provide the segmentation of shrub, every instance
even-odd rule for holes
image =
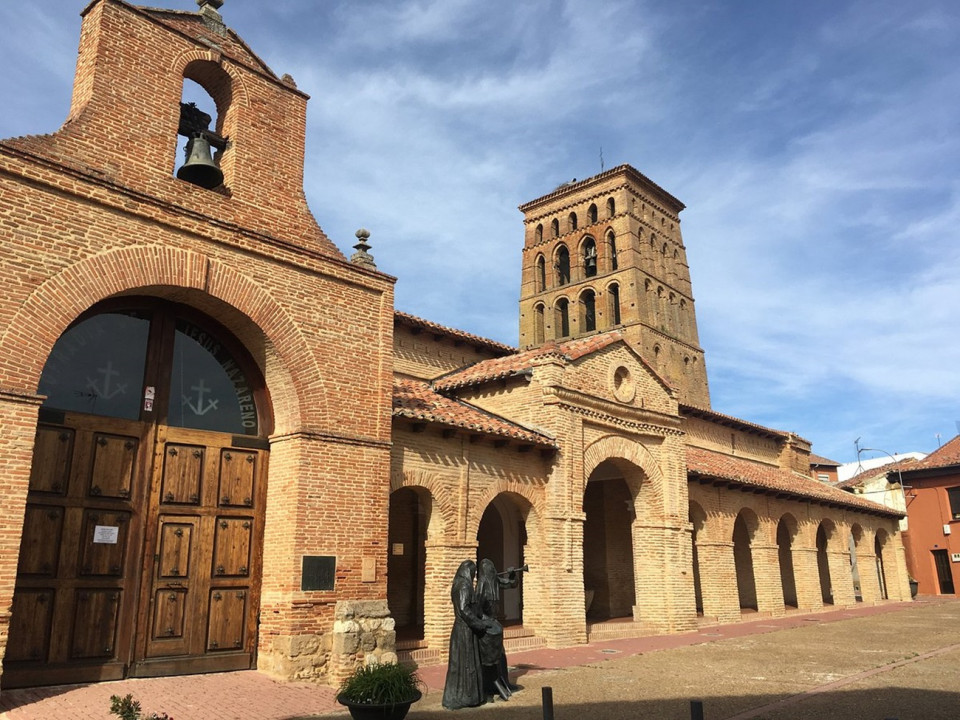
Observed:
[[[339,698],[354,703],[377,704],[394,704],[414,701],[419,699],[422,682],[413,668],[398,663],[396,664],[371,664],[358,667],[349,677],[344,680],[339,689]]]

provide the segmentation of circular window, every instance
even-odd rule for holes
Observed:
[[[612,387],[615,398],[621,402],[628,403],[634,399],[636,391],[635,383],[631,373],[627,367],[621,365],[614,369],[612,377]]]

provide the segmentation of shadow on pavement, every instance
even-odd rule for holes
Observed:
[[[960,716],[960,691],[920,690],[909,688],[886,687],[881,689],[822,692],[800,696],[776,695],[725,696],[705,694],[699,697],[680,699],[656,699],[620,702],[601,702],[582,704],[565,704],[561,693],[554,692],[554,720],[691,720],[690,699],[703,701],[704,720],[888,720],[957,720]],[[474,708],[451,711],[440,708],[425,710],[414,706],[407,716],[407,720],[419,720],[488,717],[500,720],[537,720],[543,717],[539,687],[518,692],[509,702],[497,702]],[[307,715],[292,717],[285,720],[309,720],[330,716]],[[648,679],[653,694],[656,687],[656,679]],[[787,700],[786,704],[779,706],[774,705]]]

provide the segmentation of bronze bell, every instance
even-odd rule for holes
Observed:
[[[186,162],[177,172],[177,178],[207,189],[212,189],[222,184],[224,178],[223,173],[212,157],[210,142],[202,134],[189,139],[186,146]]]

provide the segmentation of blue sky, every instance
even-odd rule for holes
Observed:
[[[817,452],[842,462],[855,460],[854,441],[891,452],[930,451],[956,434],[960,417],[959,244],[960,204],[960,3],[941,1],[748,1],[484,0],[225,0],[222,16],[278,74],[289,73],[310,96],[305,184],[312,210],[327,234],[349,255],[357,227],[368,227],[378,267],[397,277],[396,308],[507,343],[516,344],[522,217],[516,207],[573,178],[587,178],[605,168],[629,162],[688,205],[681,218],[715,410],[807,437]],[[41,3],[4,2],[0,7],[0,137],[55,131],[67,114],[84,0],[52,0]],[[156,5],[195,11],[193,0],[154,0]]]

